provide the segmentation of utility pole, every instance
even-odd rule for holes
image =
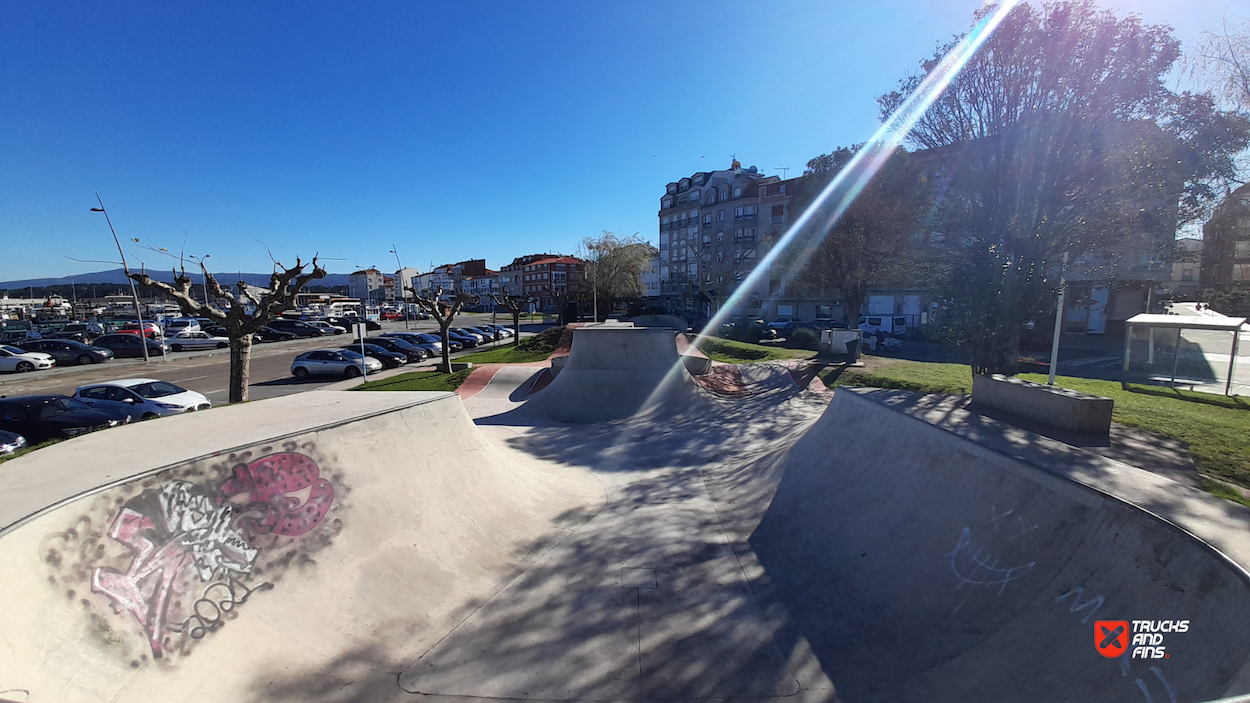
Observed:
[[[127,274],[127,279],[130,285],[137,318],[139,326],[139,337],[145,363],[150,363],[147,345],[147,338],[138,295],[133,280]],[[129,270],[120,241],[112,224],[101,198],[97,191],[97,198],[100,208],[91,208],[91,211],[103,213],[113,236],[120,255],[124,273],[128,274]]]
[[[408,304],[405,297],[406,293],[406,289],[403,283],[403,267],[396,247],[393,242],[391,253],[395,255],[398,268],[397,275],[399,279],[400,289],[400,301],[403,308],[403,314],[406,330],[410,329],[409,318],[409,311]]]
[[[1048,385],[1054,386],[1055,382],[1057,362],[1057,357],[1062,327],[1062,319],[1065,302],[1066,283],[1065,282],[1066,266],[1068,259],[1068,254],[1066,250],[1063,255],[1063,261],[1061,268],[1057,306],[1052,343],[1048,380]]]

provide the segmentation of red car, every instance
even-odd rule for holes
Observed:
[[[155,323],[143,322],[144,336],[151,339],[158,339],[161,335],[161,330]],[[139,334],[140,327],[138,323],[127,323],[115,331],[118,333],[125,334]]]
[[[382,317],[383,320],[392,321],[399,321],[403,319],[402,313],[393,311],[388,311],[383,314]]]

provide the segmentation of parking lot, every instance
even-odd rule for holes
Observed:
[[[170,353],[164,358],[156,357],[146,363],[141,359],[114,359],[101,364],[59,367],[50,370],[0,376],[0,397],[36,394],[72,394],[78,387],[96,382],[129,378],[156,378],[203,394],[215,405],[224,404],[228,398],[229,351],[221,350]],[[299,354],[315,349],[340,347],[350,342],[350,335],[336,335],[332,337],[307,338],[253,345],[251,353],[249,399],[256,400],[292,394],[315,389],[340,379],[318,378],[301,381],[292,377],[290,371],[291,362]],[[457,317],[453,325],[458,327],[491,322],[491,314],[465,314]],[[437,335],[437,323],[427,320],[408,322],[409,329]],[[405,330],[405,322],[381,322],[382,330],[371,332],[370,336]],[[493,347],[489,344],[452,355],[457,356]],[[497,322],[506,325],[511,321],[499,316]],[[509,344],[509,339],[495,344]]]

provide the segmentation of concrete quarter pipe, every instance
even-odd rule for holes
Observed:
[[[310,703],[439,700],[646,700],[763,699],[870,701],[1197,701],[1250,690],[1247,576],[1249,511],[1105,459],[1068,478],[891,409],[874,394],[840,390],[833,400],[783,384],[731,401],[692,389],[669,409],[587,426],[543,419],[545,389],[527,397],[532,370],[506,370],[465,404],[452,394],[308,393],[130,426],[76,439],[0,466],[0,623],[0,701],[296,701]],[[1188,632],[1166,634],[1166,658],[1103,657],[1094,647],[1095,621],[1189,621]],[[642,359],[636,373],[583,379],[638,385],[638,398],[652,397],[659,364]],[[589,397],[569,365],[563,397]],[[1053,463],[1064,449],[1041,445]]]

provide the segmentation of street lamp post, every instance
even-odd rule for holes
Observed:
[[[404,277],[403,274],[403,267],[397,251],[397,247],[393,244],[390,253],[394,254],[396,258],[398,268],[397,275],[399,279],[400,289],[400,301],[403,308],[403,314],[406,330],[410,329],[409,322],[409,310],[405,295],[406,290],[403,284]]]
[[[133,280],[127,275],[131,289],[139,327],[138,331],[145,364],[150,362],[147,346],[147,339],[138,295]],[[91,208],[91,211],[103,213],[119,250],[124,272],[128,274],[129,270],[120,241],[112,224],[101,198],[97,192],[97,198],[100,208]]]

